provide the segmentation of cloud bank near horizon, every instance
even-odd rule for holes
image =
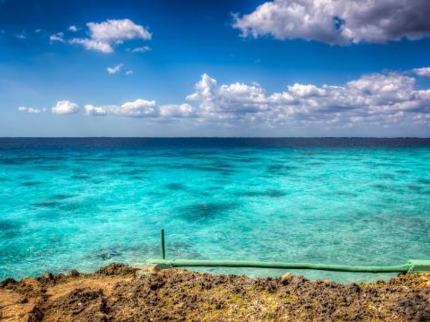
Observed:
[[[256,126],[261,128],[314,126],[347,128],[364,125],[374,125],[388,127],[407,122],[426,126],[430,126],[430,89],[416,89],[416,78],[404,73],[391,72],[368,74],[339,86],[294,83],[286,87],[285,91],[269,93],[259,84],[247,84],[238,82],[230,84],[218,84],[217,80],[205,73],[195,85],[194,92],[185,97],[185,102],[170,104],[159,104],[155,101],[142,98],[120,104],[104,105],[85,104],[84,109],[87,116],[103,116],[139,118],[154,121],[188,121],[192,124],[208,123],[229,126]],[[79,104],[66,100],[61,100],[51,110],[53,114],[71,115],[79,112]],[[23,112],[38,114],[44,110],[20,106],[18,109]],[[424,68],[411,70],[418,74],[417,70],[428,70]]]

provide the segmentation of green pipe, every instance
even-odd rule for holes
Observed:
[[[331,271],[346,272],[365,272],[372,273],[417,272],[430,272],[430,260],[409,260],[406,264],[393,266],[361,266],[339,265],[300,263],[276,262],[246,261],[224,260],[194,260],[178,259],[174,260],[156,259],[148,260],[148,264],[156,265],[161,269],[177,267],[239,267],[262,268],[293,269],[307,269]]]
[[[161,232],[161,246],[162,258],[164,261],[165,257],[165,236],[164,229],[162,229]]]

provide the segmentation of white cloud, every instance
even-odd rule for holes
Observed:
[[[151,40],[152,35],[148,30],[141,26],[136,24],[129,19],[125,19],[121,20],[108,20],[104,22],[100,23],[92,23],[94,22],[87,23],[90,33],[91,38],[101,41],[109,42],[122,42],[125,40],[136,39]]]
[[[51,108],[53,114],[74,114],[78,112],[79,112],[79,108],[77,104],[67,100],[61,100],[57,102],[56,106]]]
[[[69,43],[83,45],[86,49],[98,51],[105,53],[113,52],[113,46],[122,43],[127,40],[137,39],[150,40],[152,35],[147,29],[142,26],[136,24],[129,19],[124,19],[120,20],[109,20],[99,23],[90,22],[86,24],[89,30],[90,38],[85,39],[79,38],[72,39]]]
[[[142,99],[137,99],[137,100],[125,103],[121,105],[115,105],[95,106],[89,104],[85,106],[85,110],[87,115],[98,116],[111,114],[112,115],[122,116],[129,117],[137,118],[150,117],[157,117],[159,114],[157,105],[155,101],[150,101]]]
[[[131,102],[127,102],[119,106],[111,108],[111,112],[116,115],[132,117],[153,117],[157,115],[158,111],[157,106],[155,101],[150,101],[142,99],[138,99]]]
[[[80,44],[84,46],[87,50],[91,50],[98,51],[105,53],[109,53],[113,52],[113,49],[111,45],[107,43],[93,40],[89,39],[73,39],[69,41],[72,44]]]
[[[345,44],[365,42],[379,43],[406,38],[410,40],[419,39],[430,36],[430,6],[428,0],[380,0],[376,1],[360,0],[353,1],[349,0],[275,0],[266,2],[256,8],[252,13],[241,16],[235,14],[235,21],[233,27],[241,30],[243,36],[252,36],[256,38],[261,36],[270,35],[277,39],[297,39],[314,40],[332,44]]]
[[[418,113],[414,115],[413,118],[416,123],[423,125],[428,125],[426,126],[430,127],[430,113]]]
[[[419,113],[430,113],[430,90],[421,90],[415,89],[415,79],[398,73],[364,75],[359,79],[348,82],[342,86],[303,84],[296,83],[287,87],[286,91],[278,92],[268,95],[264,89],[258,85],[252,86],[240,83],[236,83],[228,85],[218,85],[216,80],[205,73],[195,87],[195,92],[185,97],[190,101],[198,105],[196,115],[202,119],[227,123],[240,121],[269,126],[277,126],[289,123],[308,125],[315,124],[324,124],[350,126],[359,123],[365,123],[374,124],[378,122],[383,126],[401,122],[407,117],[408,113],[415,115]]]
[[[170,118],[180,118],[191,117],[195,116],[195,108],[188,104],[170,104],[166,105],[160,106],[159,111],[160,116]]]
[[[127,50],[133,53],[145,53],[151,50],[152,49],[148,46],[144,46],[140,47],[134,48],[130,48]]]
[[[296,83],[292,86],[288,86],[288,91],[293,95],[300,97],[301,97],[322,96],[326,94],[326,91],[323,89],[321,89],[314,85],[310,84],[306,85]]]
[[[248,85],[241,83],[236,83],[228,85],[224,85],[218,86],[217,81],[205,73],[196,85],[196,92],[186,97],[189,101],[196,101],[200,103],[200,107],[208,114],[215,114],[221,111],[229,111],[234,114],[236,112],[240,113],[249,111],[249,112],[261,110],[265,109],[267,104],[265,96],[265,91],[258,85]]]
[[[86,115],[97,116],[105,116],[109,113],[107,113],[107,109],[104,107],[96,107],[92,105],[89,104],[84,106]]]
[[[78,30],[78,28],[74,25],[70,25],[72,26],[69,26],[68,30],[73,32],[77,32]]]
[[[64,34],[65,33],[60,32],[50,36],[49,38],[51,42],[51,43],[56,41],[61,42],[65,43],[64,42],[64,38],[63,40]]]
[[[107,67],[107,72],[110,74],[115,74],[121,71],[121,70],[124,65],[121,63],[113,67]]]
[[[430,67],[425,67],[427,68],[418,68],[412,69],[413,72],[419,76],[424,77],[430,77]]]
[[[419,126],[430,126],[430,89],[421,89],[416,87],[416,78],[406,74],[392,72],[368,74],[340,85],[324,85],[292,83],[282,91],[268,93],[264,87],[257,83],[248,84],[240,82],[228,84],[219,84],[215,79],[204,73],[196,84],[194,92],[185,97],[188,103],[176,102],[169,104],[157,104],[155,100],[139,99],[119,104],[97,106],[89,104],[84,107],[86,116],[118,116],[145,119],[149,122],[181,122],[185,127],[205,124],[211,127],[223,127],[247,129],[279,129],[300,128],[312,130],[317,129],[347,129],[351,128],[362,129],[368,126],[387,128],[407,125],[410,129]],[[65,100],[58,103],[51,111],[56,114],[72,114],[80,111],[77,104]],[[17,109],[23,112],[38,113],[42,110],[22,106]]]
[[[87,115],[98,116],[112,115],[136,118],[149,118],[161,120],[165,120],[183,118],[192,118],[196,117],[196,108],[187,103],[179,104],[167,104],[158,106],[156,102],[152,100],[138,99],[134,101],[127,102],[121,105],[110,105],[102,106],[86,105],[85,110]]]
[[[132,70],[128,70],[125,72],[125,76],[126,74],[128,76],[133,74],[134,72]]]
[[[41,109],[30,107],[20,106],[19,108],[18,106],[18,111],[22,112],[26,112],[32,114],[38,114],[46,111],[46,108]]]

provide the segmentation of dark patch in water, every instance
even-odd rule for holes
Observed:
[[[422,179],[418,180],[419,183],[426,184],[430,184],[430,179]]]
[[[277,164],[275,164],[268,167],[268,171],[271,173],[279,173],[292,171],[297,169],[300,167],[287,165]]]
[[[179,183],[169,183],[171,184],[167,184],[166,187],[168,189],[176,191],[183,190],[187,189],[186,188],[183,184]]]
[[[314,161],[316,162],[309,162],[308,165],[313,166],[318,166],[326,164],[322,162]]]
[[[358,195],[359,194],[347,191],[336,191],[329,194],[330,195],[342,196],[349,197],[357,197]]]
[[[59,166],[55,165],[40,165],[36,167],[38,168],[36,169],[43,171],[55,171],[63,169]]]
[[[57,207],[62,204],[61,203],[57,201],[47,200],[48,201],[43,201],[36,203],[35,203],[32,205],[36,207],[47,208],[52,208]]]
[[[23,186],[34,186],[42,184],[42,182],[36,181],[30,181],[28,182],[24,182],[20,184]]]
[[[418,191],[422,190],[422,187],[414,185],[409,185],[407,186],[410,190],[414,191]]]
[[[8,179],[4,177],[0,177],[0,182],[4,182],[8,181]]]
[[[226,170],[234,169],[235,167],[229,163],[222,161],[217,161],[219,162],[214,162],[213,166],[220,169],[228,169]]]
[[[116,174],[121,175],[137,175],[141,174],[146,171],[140,169],[134,169],[130,170],[120,171],[116,172]]]
[[[18,235],[18,231],[21,225],[13,221],[5,220],[0,220],[0,234],[1,234],[5,237],[10,238],[14,237]]]
[[[212,172],[218,173],[222,175],[230,175],[236,173],[234,172],[236,171],[225,168],[220,168],[208,166],[197,166],[189,164],[185,164],[181,165],[173,165],[167,166],[168,168],[173,169],[177,169],[181,170],[182,169],[199,171]]]
[[[380,184],[373,184],[372,187],[382,191],[394,192],[398,192],[399,191],[397,187],[391,186]]]
[[[19,225],[16,223],[11,221],[5,220],[0,220],[0,231],[4,231],[13,230],[19,228]]]
[[[205,220],[212,219],[215,217],[222,215],[226,212],[238,206],[233,203],[197,203],[182,207],[176,209],[176,212],[184,219],[191,222],[199,220]]]
[[[74,197],[74,195],[60,194],[55,194],[51,196],[52,199],[61,200],[62,200]]]
[[[19,162],[18,162],[14,159],[0,159],[0,164],[7,165],[16,165],[21,163]]]
[[[394,172],[402,174],[407,174],[411,172],[408,170],[397,170]]]
[[[136,164],[136,162],[132,161],[120,161],[117,163],[125,166],[135,166]]]
[[[379,175],[379,178],[384,179],[394,179],[395,177],[394,175],[386,173]]]
[[[71,178],[73,179],[77,179],[82,180],[80,179],[85,179],[89,178],[89,176],[85,174],[75,174],[74,176],[73,174]]]
[[[265,191],[253,191],[239,192],[234,195],[249,197],[266,197],[277,198],[282,197],[286,195],[286,193],[279,190],[273,189],[269,189]]]
[[[261,161],[261,158],[248,157],[246,158],[235,158],[234,160],[235,162],[248,163],[252,163]]]

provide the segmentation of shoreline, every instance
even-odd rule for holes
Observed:
[[[19,282],[9,278],[0,282],[0,321],[140,321],[144,320],[161,321],[275,321],[279,320],[302,321],[333,321],[337,320],[350,321],[430,321],[430,273],[410,274],[402,274],[388,281],[379,281],[374,283],[340,284],[326,280],[310,281],[300,276],[294,276],[288,273],[282,277],[272,278],[250,278],[245,276],[227,275],[216,275],[176,269],[143,271],[124,264],[113,263],[89,274],[84,274],[74,270],[68,275],[46,273],[40,277],[23,279]]]

